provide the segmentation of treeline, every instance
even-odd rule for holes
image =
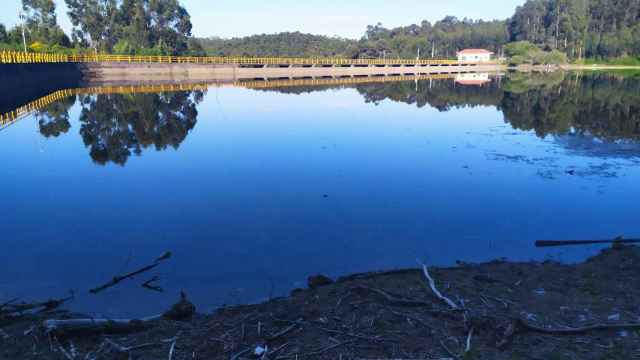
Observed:
[[[483,48],[494,51],[497,55],[501,53],[502,46],[509,41],[509,35],[507,31],[505,21],[488,21],[464,19],[461,20],[452,16],[448,16],[432,25],[429,21],[424,21],[419,25],[413,25],[391,29],[387,29],[380,24],[373,26],[368,26],[364,37],[358,42],[360,57],[379,57],[383,56],[392,57],[413,58],[417,57],[419,52],[421,57],[447,58],[455,57],[458,50],[466,48]]]
[[[604,59],[640,56],[640,0],[528,0],[525,4],[517,8],[514,15],[504,21],[489,21],[462,19],[450,16],[434,23],[428,21],[403,27],[387,28],[380,24],[368,26],[362,38],[358,40],[339,39],[296,33],[285,33],[273,35],[263,35],[233,39],[207,39],[203,41],[205,50],[212,54],[295,56],[336,55],[353,58],[416,58],[446,58],[455,57],[457,51],[466,48],[483,48],[491,50],[498,56],[505,55],[505,45],[516,42],[527,47],[523,42],[528,42],[536,46],[540,51],[531,50],[524,60],[532,62],[541,61],[565,61],[557,52],[562,52],[567,59]]]
[[[422,58],[435,57],[454,57],[458,49],[470,47],[478,47],[490,49],[497,53],[501,53],[501,48],[508,40],[505,21],[475,21],[467,19],[460,20],[454,17],[448,17],[433,24],[425,20],[419,25],[388,29],[379,24],[367,28],[363,38],[356,40],[291,32],[275,34],[267,34],[231,39],[212,38],[200,39],[201,44],[207,53],[211,55],[289,56],[337,56],[351,58],[416,58],[419,51]]]
[[[34,51],[61,51],[68,49],[133,54],[194,54],[264,56],[336,56],[352,58],[416,58],[451,58],[462,48],[485,48],[493,51],[499,56],[504,55],[505,45],[515,42],[529,42],[548,54],[532,51],[523,58],[532,62],[559,58],[557,51],[574,60],[640,57],[640,0],[529,0],[517,9],[512,17],[503,21],[489,21],[462,19],[450,16],[434,23],[427,21],[403,27],[387,28],[380,24],[368,26],[360,40],[354,40],[306,34],[294,32],[229,39],[212,38],[196,39],[191,35],[192,25],[189,13],[177,0],[64,0],[69,10],[68,14],[74,27],[71,34],[65,34],[57,23],[54,1],[49,0],[22,0],[24,17],[21,21],[24,26],[27,45]],[[0,24],[0,48],[21,48],[23,26],[7,29]]]
[[[271,56],[304,57],[314,56],[329,57],[335,56],[352,57],[356,55],[358,51],[357,41],[353,40],[292,32],[275,34],[263,34],[240,38],[226,39],[212,37],[199,40],[202,46],[209,55],[230,56]]]
[[[69,37],[57,23],[55,2],[49,0],[22,0],[23,15],[19,25],[9,30],[0,23],[0,49],[21,49],[26,45],[31,51],[72,52],[89,51],[124,54],[167,55],[190,54],[199,55],[205,54],[198,42],[191,36],[192,25],[189,13],[177,0],[65,0],[73,29]]]
[[[557,49],[564,52],[570,57],[575,59],[584,58],[609,58],[629,56],[640,56],[640,0],[528,0],[524,5],[517,8],[515,14],[508,22],[508,26],[512,41],[528,41],[544,48],[551,49]]]

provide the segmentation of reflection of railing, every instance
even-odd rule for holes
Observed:
[[[204,90],[209,86],[205,83],[197,84],[168,84],[150,85],[128,86],[115,86],[93,87],[59,90],[29,103],[14,110],[0,115],[0,130],[33,113],[67,97],[86,94],[120,94],[147,93]]]
[[[205,90],[210,86],[227,86],[243,87],[253,89],[260,89],[284,87],[307,86],[346,85],[373,83],[411,81],[435,79],[447,79],[454,78],[456,74],[433,74],[429,75],[407,75],[337,78],[298,79],[268,80],[237,81],[233,83],[216,83],[170,84],[92,87],[59,90],[29,103],[14,110],[0,115],[0,130],[31,114],[67,97],[88,94],[129,94]]]
[[[7,113],[0,114],[0,130],[10,125],[20,119],[53,103],[68,97],[74,95],[74,90],[70,89],[65,90],[60,90],[38,99]]]
[[[274,80],[240,81],[234,84],[248,88],[262,89],[267,88],[287,87],[300,86],[313,86],[336,85],[347,85],[367,83],[399,82],[404,81],[426,80],[433,79],[447,79],[454,78],[456,74],[434,74],[430,75],[412,75],[357,77],[337,78],[294,79]]]
[[[231,57],[211,56],[199,57],[177,56],[144,56],[122,55],[90,54],[73,55],[17,52],[11,51],[1,51],[0,56],[0,64],[29,63],[83,63],[106,62],[131,63],[175,63],[235,65],[306,65],[310,66],[315,65],[335,66],[348,65],[421,65],[425,66],[432,65],[471,65],[476,63],[460,62],[456,60],[442,59],[419,60],[415,59],[354,59],[317,57],[303,58],[281,57]],[[482,64],[492,64],[495,62],[488,62]]]

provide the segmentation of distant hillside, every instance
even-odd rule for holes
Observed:
[[[287,32],[276,34],[264,34],[232,39],[212,38],[199,39],[202,46],[209,55],[231,56],[273,56],[302,57],[319,56],[326,57],[330,56],[351,57],[357,54],[357,41],[347,39],[317,35],[305,34],[298,32]]]
[[[513,17],[509,19],[489,21],[465,19],[448,16],[434,23],[427,21],[402,27],[388,28],[379,23],[363,29],[363,37],[359,40],[342,39],[296,32],[228,39],[212,38],[200,40],[208,54],[223,55],[288,56],[339,56],[353,58],[415,58],[419,53],[421,58],[454,58],[457,51],[464,48],[486,48],[502,56],[504,44],[516,41],[529,41],[541,49],[563,51],[570,59],[591,58],[602,59],[624,57],[639,62],[640,52],[640,0],[528,0],[516,9]]]

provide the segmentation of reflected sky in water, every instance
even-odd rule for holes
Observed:
[[[317,88],[292,87],[281,89],[211,88],[203,92],[80,96],[22,120],[0,132],[0,150],[4,155],[0,180],[2,243],[0,258],[0,297],[39,298],[64,295],[69,288],[79,292],[72,308],[97,314],[119,315],[155,313],[174,301],[180,288],[186,290],[205,311],[219,305],[255,301],[304,285],[307,276],[316,272],[334,276],[355,272],[413,266],[417,258],[439,265],[453,265],[456,260],[482,261],[503,257],[516,260],[547,259],[578,261],[598,251],[593,247],[547,250],[533,248],[536,239],[594,239],[637,235],[638,188],[640,153],[637,146],[638,102],[624,94],[639,87],[639,80],[617,76],[566,78],[532,78],[496,79],[481,87],[465,87],[448,80]],[[139,287],[151,274],[92,297],[85,290],[157,257],[167,249],[175,256],[158,270],[166,294],[155,294]]]

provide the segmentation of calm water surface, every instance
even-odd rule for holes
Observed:
[[[640,81],[636,76],[559,74],[533,77],[514,75],[475,87],[446,80],[317,87],[290,87],[258,90],[239,87],[212,87],[204,91],[99,95],[81,95],[50,106],[0,131],[0,151],[3,155],[0,179],[1,212],[0,299],[18,297],[29,299],[63,296],[71,289],[78,291],[73,310],[112,315],[149,314],[166,308],[183,288],[204,312],[222,304],[257,301],[305,285],[306,277],[316,272],[334,276],[355,272],[413,266],[418,258],[432,264],[451,265],[457,260],[482,261],[503,257],[516,260],[547,259],[576,262],[599,251],[593,247],[547,250],[533,248],[536,239],[594,239],[638,235],[640,160]],[[175,255],[154,274],[147,274],[93,297],[86,290],[146,263],[168,249]],[[165,293],[159,294],[140,288],[140,283],[157,273]]]

